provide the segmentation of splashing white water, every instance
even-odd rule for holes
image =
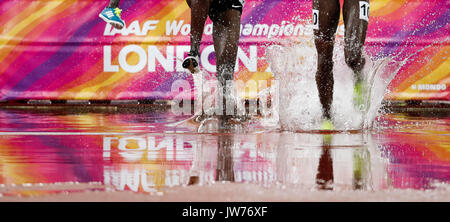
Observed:
[[[266,53],[266,57],[271,69],[280,85],[279,119],[281,128],[288,130],[319,130],[322,119],[322,108],[319,99],[315,78],[317,63],[317,54],[313,40],[305,40],[299,43],[283,45],[284,46],[276,45],[268,47]],[[332,107],[332,117],[336,130],[348,130],[366,128],[370,128],[377,115],[382,101],[386,93],[386,89],[392,79],[398,71],[398,65],[388,58],[376,61],[373,61],[364,53],[366,60],[366,64],[363,70],[363,74],[370,90],[370,98],[363,113],[355,108],[352,101],[354,80],[352,70],[345,64],[343,39],[339,39],[335,44],[333,57],[334,65],[333,71],[334,75],[334,89]]]

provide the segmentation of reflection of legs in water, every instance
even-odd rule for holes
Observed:
[[[233,146],[233,137],[230,135],[219,135],[217,139],[217,143],[207,143],[211,139],[204,140],[197,146],[194,154],[193,165],[192,164],[188,185],[195,185],[201,183],[207,183],[213,180],[218,181],[230,181],[234,182],[235,178],[234,179],[233,158],[232,152]],[[212,176],[212,171],[209,175],[209,168],[214,160],[214,158],[217,158],[216,175],[214,179]],[[215,152],[215,148],[211,146],[217,146],[217,155]],[[201,179],[199,176],[203,175]]]
[[[205,144],[206,146],[203,135],[199,140],[197,146],[194,147],[193,159],[191,168],[189,173],[190,175],[189,180],[187,185],[196,185],[200,183],[200,171],[204,170],[203,167],[205,159],[205,146]],[[208,147],[206,147],[206,148],[210,148]]]
[[[195,176],[197,175],[193,176],[190,176],[189,178],[188,185],[194,185],[199,184],[199,176]]]
[[[318,55],[318,64],[316,76],[316,82],[319,93],[319,98],[323,108],[324,118],[331,119],[330,111],[333,98],[333,89],[334,85],[333,72],[333,53],[335,34],[339,20],[340,12],[340,5],[338,0],[313,0],[313,16],[315,27],[314,33],[315,37],[315,43]],[[346,64],[353,70],[357,83],[355,86],[355,91],[358,96],[360,91],[362,81],[361,71],[364,66],[365,61],[362,55],[362,48],[364,44],[368,22],[366,21],[364,16],[360,14],[360,10],[368,16],[368,4],[360,9],[360,2],[368,2],[368,0],[363,1],[355,0],[344,0],[343,13],[345,28],[345,49],[344,51]]]
[[[232,152],[233,144],[233,140],[232,136],[228,135],[220,135],[218,138],[218,150],[217,159],[216,176],[215,180],[218,181],[229,181],[233,182],[235,181],[233,164],[233,157]]]
[[[364,148],[355,149],[353,152],[353,189],[358,190],[366,190],[368,187],[370,179],[370,154],[367,148],[363,147]]]
[[[188,185],[205,184],[212,182],[215,179],[213,175],[214,175],[213,169],[211,167],[215,161],[215,158],[217,158],[217,142],[213,140],[213,136],[202,135],[196,139],[197,143],[193,148],[194,150],[192,163],[191,168],[189,173],[190,175]]]
[[[333,187],[332,187],[334,179],[333,168],[333,162],[332,158],[330,154],[331,151],[328,146],[330,145],[331,138],[327,138],[327,137],[332,135],[325,135],[323,140],[322,153],[319,161],[318,172],[316,178],[316,184],[318,185],[318,189],[325,190],[333,190]]]

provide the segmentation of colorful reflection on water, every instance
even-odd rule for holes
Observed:
[[[2,110],[0,114],[1,131],[0,144],[0,192],[2,196],[28,196],[45,195],[64,192],[99,191],[129,191],[143,193],[163,193],[165,187],[212,184],[221,181],[229,181],[233,183],[252,183],[267,187],[279,185],[317,190],[330,190],[336,192],[344,190],[358,190],[375,191],[391,189],[413,189],[428,190],[450,182],[450,117],[414,117],[402,114],[387,114],[378,118],[378,130],[363,134],[352,134],[340,133],[328,135],[303,133],[281,132],[274,129],[263,129],[253,126],[244,133],[229,131],[224,132],[200,133],[196,131],[198,126],[184,119],[189,117],[174,116],[167,112],[161,113],[150,112],[114,114],[102,113],[43,113]]]

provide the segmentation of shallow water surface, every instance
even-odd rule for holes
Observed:
[[[404,114],[385,114],[377,118],[377,130],[363,133],[345,133],[325,134],[304,132],[300,133],[281,131],[275,127],[262,127],[253,121],[226,131],[214,130],[215,121],[211,120],[199,132],[199,124],[187,120],[190,116],[176,116],[164,111],[112,112],[25,111],[2,109],[0,113],[0,200],[6,201],[62,195],[59,200],[70,201],[73,195],[88,192],[116,195],[125,191],[133,193],[155,195],[164,200],[165,196],[171,190],[189,190],[190,196],[220,184],[220,192],[233,200],[233,196],[242,196],[234,186],[239,185],[250,187],[254,186],[268,190],[280,189],[293,192],[330,191],[336,194],[355,191],[362,191],[368,194],[381,193],[380,200],[388,198],[390,192],[409,190],[428,192],[436,191],[449,193],[450,171],[450,117],[423,117]],[[253,194],[252,198],[263,200],[277,200],[277,196],[268,198],[266,193]],[[221,198],[211,195],[208,200],[214,201]],[[178,200],[190,200],[180,195]],[[364,201],[365,196],[361,196],[358,200]]]

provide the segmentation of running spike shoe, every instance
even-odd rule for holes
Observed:
[[[199,60],[199,53],[194,51],[191,51],[185,59],[184,58],[183,65],[182,63],[183,68],[188,69],[191,73],[195,73],[198,72]]]
[[[122,11],[121,9],[117,8],[110,8],[106,7],[98,16],[106,22],[110,24],[115,28],[120,30],[121,29],[125,26],[125,22],[122,20],[120,15]]]
[[[331,120],[330,120],[326,118],[326,120],[325,118],[322,122],[321,128],[319,129],[324,130],[334,130],[334,126]]]

